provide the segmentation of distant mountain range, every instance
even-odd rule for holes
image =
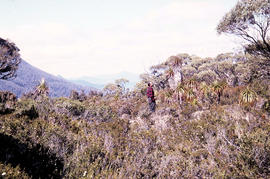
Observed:
[[[109,83],[114,83],[115,80],[122,78],[129,80],[129,83],[127,84],[127,88],[133,89],[137,82],[139,82],[140,78],[139,79],[139,74],[136,74],[128,72],[122,72],[115,74],[101,75],[93,77],[85,76],[77,78],[69,79],[71,81],[77,84],[81,85],[94,87],[98,89],[102,89],[106,85]]]
[[[73,90],[79,91],[84,90],[86,93],[92,90],[96,90],[96,88],[91,87],[91,84],[83,86],[76,84],[73,83],[61,77],[55,76],[45,72],[35,67],[34,67],[25,61],[23,59],[19,66],[17,73],[17,77],[15,79],[9,80],[0,80],[0,91],[3,90],[11,91],[20,97],[22,94],[30,91],[34,89],[34,87],[38,85],[39,84],[41,79],[44,78],[47,83],[49,87],[50,92],[50,96],[55,97],[65,96],[69,96],[72,89]]]

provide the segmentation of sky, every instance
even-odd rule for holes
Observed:
[[[75,78],[83,76],[92,76],[108,74],[112,74],[124,71],[138,74],[146,72],[150,66],[165,61],[168,57],[182,53],[186,53],[203,57],[214,57],[220,53],[231,52],[238,48],[237,44],[231,36],[217,34],[216,27],[222,18],[238,2],[236,0],[126,0],[0,0],[0,15],[1,19],[0,28],[0,38],[9,39],[14,42],[19,47],[22,58],[34,66],[54,75],[60,75],[66,78]]]

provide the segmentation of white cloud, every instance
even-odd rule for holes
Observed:
[[[113,73],[121,71],[129,71],[141,73],[148,67],[165,59],[171,55],[179,53],[186,53],[195,54],[199,56],[214,56],[222,52],[232,49],[233,44],[230,40],[223,37],[217,37],[215,27],[224,13],[224,9],[215,1],[179,1],[173,2],[162,8],[151,11],[147,15],[142,18],[134,19],[128,23],[118,27],[96,31],[89,29],[82,29],[74,28],[68,24],[50,23],[43,23],[20,26],[11,29],[1,30],[4,38],[9,38],[16,42],[21,51],[22,57],[32,64],[50,73],[57,74],[67,77],[85,76],[106,73]]]

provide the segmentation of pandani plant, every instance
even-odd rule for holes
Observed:
[[[183,83],[179,83],[176,88],[177,97],[179,104],[182,104],[182,97],[186,90],[184,84]]]
[[[253,103],[255,103],[257,99],[257,95],[255,91],[252,90],[248,87],[244,89],[240,94],[240,104],[244,105],[248,105],[251,106],[255,104]]]
[[[166,75],[167,79],[169,79],[173,77],[174,77],[175,73],[174,75],[174,72],[172,68],[170,68],[166,71]]]
[[[212,88],[211,88],[213,92],[217,95],[217,102],[220,103],[220,101],[222,94],[223,90],[227,87],[227,83],[224,81],[217,81],[217,80],[212,84]]]
[[[36,91],[37,93],[43,95],[47,96],[49,93],[49,89],[46,83],[44,78],[42,78],[39,85],[37,86]]]

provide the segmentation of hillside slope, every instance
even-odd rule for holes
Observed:
[[[86,92],[91,91],[89,90],[93,90],[96,88],[89,87],[85,87],[78,85],[72,83],[62,78],[57,77],[43,71],[35,67],[34,67],[25,61],[23,59],[19,66],[17,73],[17,77],[15,79],[11,80],[0,80],[0,91],[6,90],[14,93],[18,96],[20,96],[24,93],[28,92],[38,85],[42,78],[44,78],[47,83],[48,83],[50,92],[50,96],[55,97],[65,96],[69,96],[71,91],[71,90],[75,90],[79,91],[83,90]]]
[[[126,93],[109,93],[105,95],[91,93],[78,100],[67,98],[49,98],[46,94],[46,88],[39,88],[41,95],[37,98],[23,98],[18,101],[9,93],[0,93],[0,147],[0,172],[8,178],[132,178],[269,178],[270,174],[270,83],[268,69],[258,68],[254,63],[252,59],[241,60],[242,58],[235,60],[235,56],[221,55],[214,59],[204,59],[187,56],[178,55],[178,57],[170,58],[165,62],[153,67],[154,71],[162,70],[158,76],[156,72],[147,77],[154,85],[157,107],[154,113],[149,112],[147,99],[145,93],[145,84],[137,86],[134,90]],[[173,67],[177,72],[181,67],[184,79],[175,90],[166,78],[172,78],[172,70],[165,71]],[[183,66],[173,60],[181,58]]]

